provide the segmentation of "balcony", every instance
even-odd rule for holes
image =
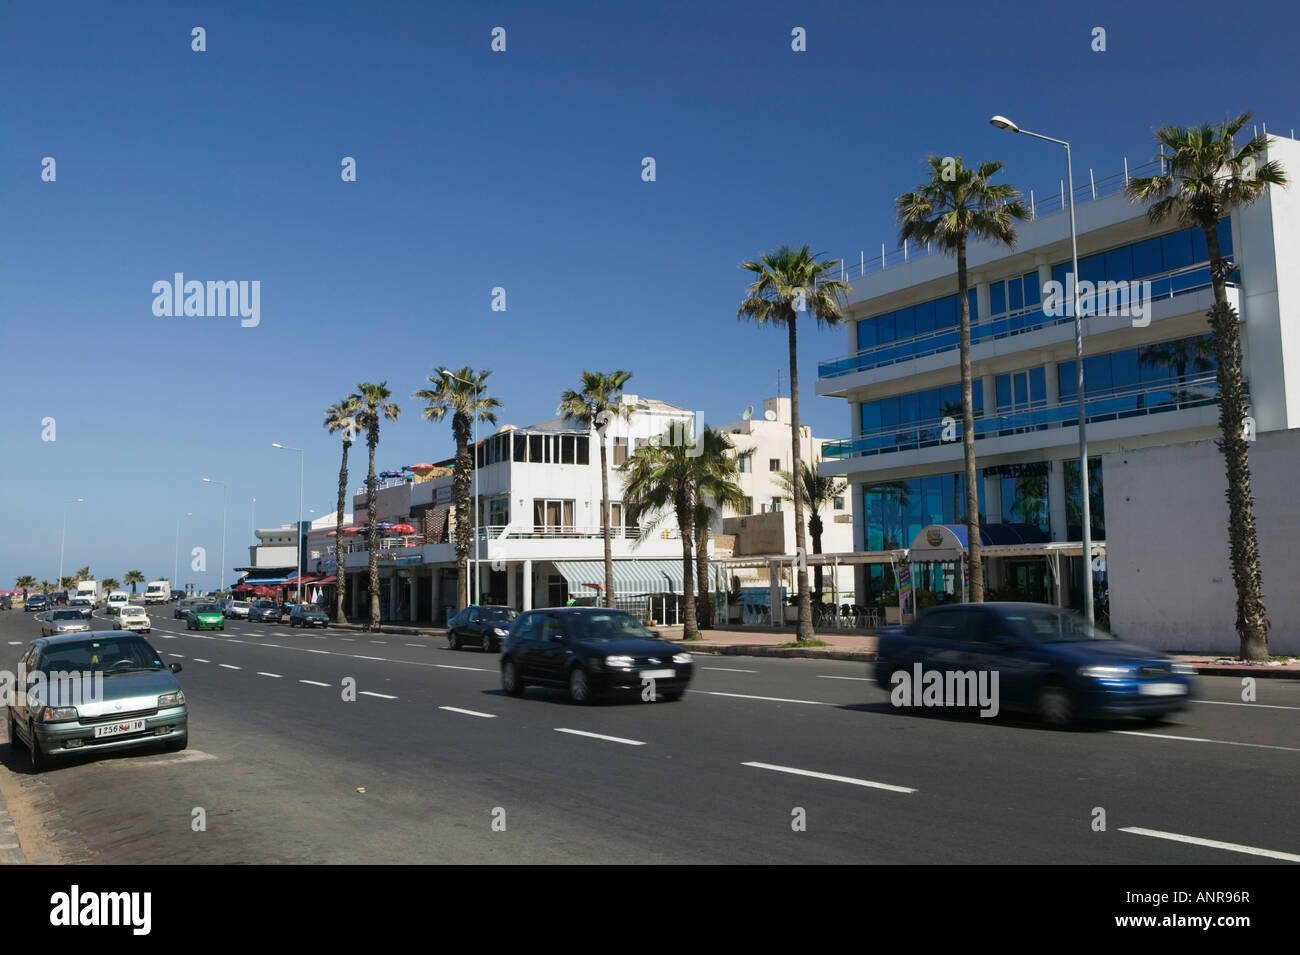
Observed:
[[[833,379],[856,372],[878,368],[958,349],[960,332],[956,325],[865,348],[849,355],[819,363],[819,380]],[[1073,324],[1073,303],[1067,303],[1061,315],[1049,316],[1037,305],[973,323],[971,327],[972,348],[982,342],[1009,338],[1029,332],[1062,324]],[[1151,304],[1212,287],[1208,262],[1134,280],[1151,282]],[[1104,310],[1106,304],[1098,302],[1098,310]]]
[[[1085,401],[1085,420],[1090,424],[1212,405],[1217,401],[1217,378],[1212,375],[1199,375],[1181,380],[1173,379],[1147,383],[1090,397]],[[957,423],[955,440],[942,441],[943,425],[939,419],[883,429],[853,438],[827,442],[822,451],[824,458],[844,460],[947,445],[959,449],[962,435],[961,422]],[[1078,400],[1072,399],[1053,405],[1044,403],[1019,410],[975,417],[974,428],[975,441],[1024,433],[1078,427]]]

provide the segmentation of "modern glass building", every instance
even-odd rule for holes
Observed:
[[[822,472],[846,475],[854,495],[856,551],[906,549],[926,525],[964,523],[966,495],[962,452],[956,258],[913,250],[900,262],[863,262],[848,273],[847,354],[820,363],[817,393],[848,402],[850,435],[827,444]],[[1080,290],[1083,297],[1085,399],[1093,540],[1106,540],[1103,453],[1212,438],[1218,433],[1216,365],[1206,314],[1213,302],[1205,235],[1171,222],[1155,227],[1123,193],[1126,177],[1118,176],[1076,190]],[[972,243],[968,256],[979,511],[982,523],[1026,525],[1051,542],[1081,539],[1075,320],[1066,274],[1071,270],[1069,216],[1058,207],[1019,225],[1016,248]],[[1264,200],[1218,223],[1219,243],[1233,265],[1229,294],[1243,319],[1243,356],[1256,432],[1300,427],[1300,198],[1275,188]],[[986,585],[993,597],[1055,601],[1058,593],[1043,559],[988,561]],[[870,603],[894,585],[892,567],[879,563],[859,571],[859,602]],[[1272,137],[1269,152],[1295,177],[1300,174],[1300,142]],[[933,567],[915,584],[940,599],[953,598],[953,574]],[[1076,556],[1062,575],[1062,602],[1079,606],[1084,563]],[[1106,599],[1103,571],[1096,576],[1098,600]]]

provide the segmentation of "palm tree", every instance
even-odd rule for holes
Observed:
[[[356,418],[357,426],[366,430],[369,455],[369,466],[367,484],[367,532],[369,567],[368,583],[369,589],[369,620],[366,630],[377,631],[380,625],[380,613],[378,571],[378,544],[376,510],[376,487],[375,454],[379,438],[381,418],[396,421],[400,414],[400,407],[388,400],[392,394],[385,381],[378,383],[362,383],[358,385],[358,393],[348,396],[347,401],[356,403],[358,407]]]
[[[472,471],[478,465],[469,452],[474,418],[494,425],[498,421],[494,410],[503,406],[499,399],[484,395],[484,383],[491,373],[488,369],[476,372],[466,365],[453,373],[441,368],[427,378],[434,388],[415,391],[412,396],[428,403],[422,414],[426,420],[441,421],[448,412],[452,412],[452,426],[457,448],[456,461],[453,473],[453,494],[455,514],[455,545],[459,567],[458,610],[469,606],[469,580],[468,567],[473,531],[470,509]]]
[[[130,570],[125,574],[123,579],[125,583],[130,585],[132,589],[132,598],[136,597],[136,587],[137,583],[145,582],[145,578],[141,571],[137,570]]]
[[[1219,221],[1236,208],[1253,204],[1265,195],[1270,185],[1285,186],[1288,180],[1278,161],[1264,161],[1268,148],[1267,134],[1254,137],[1238,149],[1233,138],[1251,121],[1250,112],[1216,126],[1206,124],[1195,128],[1167,127],[1157,130],[1163,173],[1131,180],[1127,191],[1131,202],[1148,202],[1147,216],[1152,225],[1172,218],[1185,227],[1200,227],[1206,238],[1215,303],[1208,314],[1216,354],[1221,437],[1217,442],[1225,460],[1229,514],[1229,549],[1236,594],[1236,623],[1242,659],[1265,659],[1268,654],[1267,637],[1270,625],[1263,602],[1262,580],[1245,422],[1249,405],[1242,371],[1239,317],[1227,298],[1227,282],[1232,267],[1221,251],[1217,229]]]
[[[326,409],[324,424],[330,434],[342,431],[342,457],[339,478],[335,534],[336,568],[336,592],[335,623],[346,623],[345,607],[346,577],[344,563],[344,532],[343,525],[346,502],[348,474],[348,454],[358,428],[356,417],[362,406],[355,395],[350,395]]]
[[[691,462],[687,423],[672,420],[662,441],[648,443],[636,449],[619,470],[625,474],[624,505],[633,520],[650,518],[638,542],[646,538],[646,532],[672,512],[676,517],[682,546],[684,640],[699,639],[695,600],[695,583],[692,573],[692,546],[695,510],[695,477]]]
[[[55,588],[54,584],[47,580],[41,580],[39,587],[40,593],[47,595],[51,593]]]
[[[806,245],[800,249],[781,247],[757,260],[743,263],[740,267],[757,275],[738,311],[739,319],[750,319],[761,325],[783,326],[787,329],[791,401],[792,470],[797,472],[801,469],[799,392],[797,354],[796,320],[800,312],[809,311],[820,326],[834,326],[842,320],[841,303],[850,287],[846,282],[827,278],[836,262],[817,262]],[[815,640],[806,566],[800,566],[798,574],[798,642]],[[795,498],[795,528],[797,553],[806,553],[802,503]]]
[[[75,578],[68,576],[60,578],[60,589],[66,591],[71,589],[75,583]]]
[[[596,428],[599,443],[602,490],[601,514],[604,555],[605,591],[606,607],[615,607],[612,549],[610,533],[610,512],[606,433],[606,426],[613,417],[629,418],[630,408],[618,400],[620,393],[631,376],[630,372],[620,370],[607,374],[583,371],[580,376],[581,391],[565,390],[556,413],[589,429]]]
[[[726,435],[706,428],[700,443],[700,453],[689,460],[695,475],[693,526],[695,535],[695,564],[700,607],[697,622],[701,629],[712,629],[715,620],[712,589],[709,584],[709,564],[708,547],[710,528],[715,518],[722,514],[725,507],[737,512],[744,506],[744,494],[734,479],[740,473],[737,458],[731,453],[736,447]]]
[[[102,588],[107,593],[111,592],[120,588],[120,582],[115,578],[105,578],[102,582]]]
[[[822,537],[824,526],[819,512],[831,505],[834,498],[843,494],[848,486],[847,482],[838,477],[821,475],[817,472],[816,465],[803,462],[798,482],[791,471],[778,472],[777,479],[784,492],[784,499],[794,502],[796,494],[800,495],[809,514],[808,523],[809,532],[812,539],[812,554],[822,554]],[[818,564],[814,569],[814,593],[820,604],[823,587],[823,568]]]
[[[36,579],[31,575],[22,575],[17,578],[15,584],[15,589],[21,589],[23,594],[23,601],[26,602],[28,591],[30,589],[36,587]]]
[[[74,574],[76,581],[93,580],[89,566],[78,569]]]
[[[966,476],[968,555],[972,602],[983,602],[984,584],[980,544],[972,385],[970,314],[968,293],[967,248],[969,240],[989,240],[1013,247],[1016,237],[1013,219],[1028,220],[1030,215],[1014,187],[1004,184],[994,185],[988,181],[1003,168],[999,161],[984,162],[974,169],[965,168],[961,157],[955,157],[955,163],[934,154],[928,158],[932,179],[895,200],[900,226],[900,239],[937,244],[941,251],[955,253],[957,259],[958,301],[960,312],[960,364],[964,462]]]

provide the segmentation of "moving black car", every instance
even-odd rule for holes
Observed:
[[[328,627],[328,617],[325,612],[318,607],[310,604],[295,604],[289,616],[289,626],[313,627],[318,626],[324,629]]]
[[[459,650],[463,646],[476,646],[485,652],[499,652],[503,640],[508,634],[510,625],[519,615],[515,609],[505,606],[487,605],[467,607],[448,622],[447,638],[450,649]]]
[[[518,696],[530,684],[566,687],[574,703],[589,704],[608,691],[638,691],[644,699],[679,700],[685,691],[693,673],[692,655],[656,637],[628,613],[610,609],[568,607],[524,612],[517,618],[504,645],[501,663],[502,687],[510,696]]]
[[[27,598],[23,608],[27,611],[45,611],[49,609],[51,605],[49,599],[45,595],[37,594],[30,594]]]

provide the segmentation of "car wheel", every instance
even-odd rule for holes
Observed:
[[[587,672],[582,666],[576,666],[570,671],[569,680],[569,695],[572,702],[581,705],[589,705],[592,701],[593,693]]]
[[[503,662],[501,679],[503,690],[512,697],[517,697],[521,695],[525,687],[524,681],[519,676],[516,664],[510,660]]]
[[[1075,715],[1075,706],[1072,694],[1067,688],[1059,684],[1048,684],[1038,690],[1035,702],[1035,711],[1042,722],[1054,728],[1064,728],[1073,723]]]
[[[12,710],[6,707],[9,740],[12,749],[21,744],[16,729],[16,722],[14,719]]]
[[[486,653],[490,653],[492,649],[492,640],[488,634],[484,634],[481,639],[481,650]]]
[[[34,773],[39,773],[43,772],[47,765],[47,760],[34,729],[34,724],[29,723],[29,733],[30,743],[28,747],[29,751],[31,771]]]
[[[658,695],[664,700],[670,702],[678,701],[682,699],[684,691],[676,690],[678,691],[667,691]]]
[[[457,651],[460,649],[460,643],[459,636],[453,632],[448,634],[448,644],[450,649]]]

